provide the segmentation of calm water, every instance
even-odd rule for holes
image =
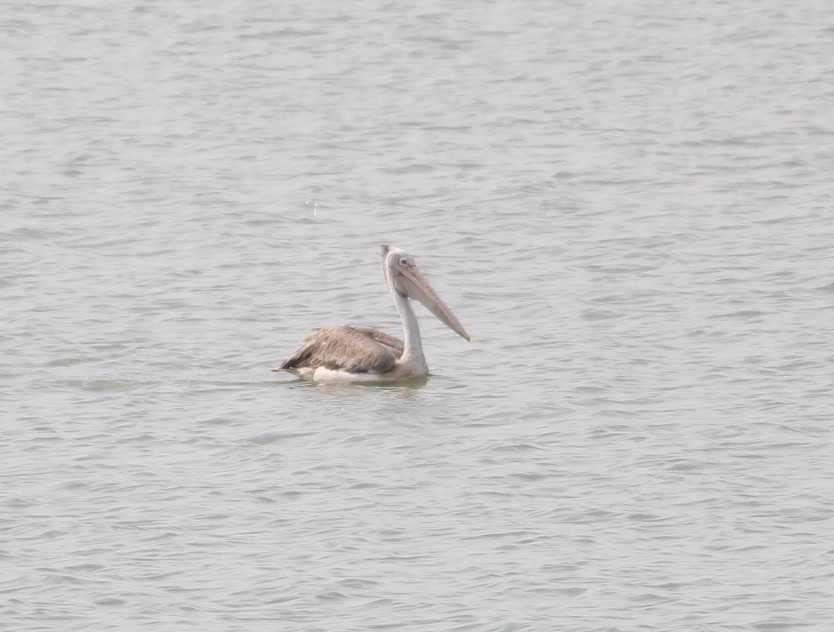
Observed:
[[[834,6],[824,2],[441,3],[185,2],[161,3],[8,3],[0,9],[5,56],[0,103],[0,297],[0,411],[0,628],[12,630],[217,630],[718,631],[831,630],[834,613],[834,212]],[[312,386],[269,372],[315,326],[356,322],[400,333],[375,250],[382,241],[408,248],[474,339],[469,345],[420,310],[431,376],[422,386]]]

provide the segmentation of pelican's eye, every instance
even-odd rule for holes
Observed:
[[[401,266],[408,266],[409,264],[407,259],[405,258],[401,258],[399,262]]]

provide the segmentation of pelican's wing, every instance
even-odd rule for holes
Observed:
[[[353,326],[349,329],[353,329],[392,349],[396,353],[397,359],[403,354],[404,345],[402,341],[388,334],[370,327],[360,326]]]
[[[333,370],[340,370],[355,373],[383,373],[393,368],[402,353],[402,342],[380,331],[367,327],[358,327],[344,326],[318,329],[315,333],[304,340],[302,347],[275,370],[296,370],[304,368],[324,367]]]

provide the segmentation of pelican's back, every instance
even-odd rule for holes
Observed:
[[[403,342],[385,333],[369,327],[342,326],[319,329],[303,341],[303,345],[276,369],[297,372],[303,369],[313,369],[321,367],[336,371],[343,371],[351,373],[384,373],[393,369],[403,352]]]

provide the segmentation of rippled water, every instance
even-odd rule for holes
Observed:
[[[833,264],[834,8],[823,2],[689,3],[274,3],[21,3],[0,8],[0,28],[5,44],[0,245],[0,400],[5,434],[0,446],[0,627],[17,630],[699,630],[830,630],[834,614]],[[356,322],[398,333],[399,323],[382,279],[376,247],[382,241],[408,248],[474,339],[470,345],[420,311],[431,376],[423,385],[315,386],[269,372],[313,326]]]

